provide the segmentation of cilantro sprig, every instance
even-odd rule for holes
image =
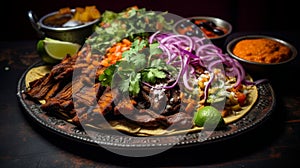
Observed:
[[[151,84],[155,84],[158,79],[163,79],[167,77],[167,72],[174,70],[174,68],[166,64],[166,62],[161,59],[157,58],[157,55],[162,54],[162,50],[158,48],[158,43],[149,44],[147,40],[138,38],[133,41],[130,49],[122,53],[122,60],[106,69],[103,74],[99,76],[99,80],[103,86],[110,86],[119,88],[123,92],[128,92],[134,96],[138,95],[140,91],[141,82],[146,82]]]

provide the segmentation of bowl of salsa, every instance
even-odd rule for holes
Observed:
[[[223,47],[225,39],[232,31],[232,25],[228,22],[227,21],[220,18],[207,16],[193,16],[195,17],[190,17],[180,20],[174,24],[174,26],[173,31],[178,34],[182,34],[192,36],[203,36],[219,47]]]
[[[295,47],[290,43],[284,40],[275,37],[264,35],[243,35],[245,36],[240,36],[233,39],[227,43],[226,48],[226,52],[232,57],[240,62],[245,68],[245,69],[254,73],[266,73],[275,72],[275,70],[283,70],[282,68],[289,64],[295,59],[297,55],[297,51]]]

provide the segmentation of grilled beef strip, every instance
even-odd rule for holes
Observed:
[[[44,98],[44,97],[55,83],[54,82],[52,79],[52,78],[51,74],[47,74],[41,78],[36,80],[29,83],[30,87],[29,85],[30,90],[27,91],[26,94],[28,96],[31,98],[38,100],[40,100]]]
[[[66,117],[63,117],[69,119],[74,117],[75,113],[74,110],[73,112],[74,106],[72,100],[72,82],[69,82],[68,84],[63,87],[63,89],[58,92],[55,96],[50,98],[46,100],[46,103],[41,105],[41,109],[48,113],[49,114],[54,116],[57,115],[61,115]]]
[[[174,124],[180,128],[185,128],[191,124],[191,117],[187,114],[179,111],[181,101],[179,97],[180,91],[174,90],[169,90],[165,92],[167,97],[167,104],[172,105],[161,114],[159,114],[152,110],[147,108],[151,103],[149,97],[147,99],[147,93],[149,96],[150,90],[149,86],[143,88],[144,99],[131,99],[129,103],[130,103],[139,109],[137,110],[132,110],[132,106],[128,105],[128,101],[119,100],[116,107],[113,93],[110,88],[101,86],[97,81],[99,75],[103,68],[99,66],[99,55],[92,55],[89,47],[87,47],[75,56],[72,57],[68,56],[60,63],[53,67],[50,73],[42,78],[31,83],[31,89],[26,93],[31,97],[38,99],[46,98],[46,104],[42,104],[42,109],[49,113],[64,116],[67,120],[79,125],[82,123],[97,123],[102,121],[98,120],[99,115],[120,117],[120,113],[118,108],[122,108],[134,117],[129,121],[145,127],[152,128],[162,127],[161,126],[167,127]],[[72,79],[72,75],[74,71],[84,74]],[[144,101],[148,102],[142,106],[138,106]],[[73,80],[67,83],[65,79],[71,79]],[[95,72],[97,74],[89,73],[91,72]],[[122,103],[124,106],[120,106]]]
[[[190,115],[185,112],[180,112],[176,113],[172,115],[166,116],[167,120],[169,125],[172,125],[172,128],[179,129],[177,130],[183,129],[187,129],[192,128],[193,124],[192,120],[192,116]]]
[[[98,90],[103,90],[103,87],[100,86],[100,83],[96,83],[93,88],[89,88],[89,92],[94,92],[94,94],[83,94],[86,93],[85,91],[75,95],[74,100],[75,105],[77,114],[72,120],[74,123],[80,124],[78,123],[85,124],[96,125],[106,121],[103,120],[105,116],[113,110],[113,96],[112,92],[109,87],[106,87],[104,91],[102,93],[99,99],[98,100],[95,93],[100,91]],[[86,99],[83,102],[82,99]]]

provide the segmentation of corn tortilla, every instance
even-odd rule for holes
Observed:
[[[138,136],[143,136],[164,135],[184,134],[188,133],[195,132],[203,130],[203,127],[199,127],[195,126],[192,128],[184,130],[167,130],[164,128],[148,129],[150,128],[143,127],[134,123],[129,122],[124,119],[120,120],[108,121],[111,127],[107,127],[107,124],[101,125],[102,124],[96,125],[86,124],[85,126],[98,130],[107,130],[112,128],[121,132]],[[225,124],[228,124],[237,121],[249,112],[256,101],[258,97],[258,92],[257,88],[254,84],[251,88],[247,97],[248,102],[250,102],[247,106],[241,107],[243,108],[239,111],[235,112],[235,114],[233,114],[224,118]],[[51,68],[52,67],[44,65],[42,66],[35,67],[31,69],[30,69],[26,75],[25,80],[26,87],[29,88],[29,83],[44,76],[46,74],[50,72]]]
[[[50,72],[51,68],[52,67],[45,65],[41,65],[43,66],[38,66],[33,68],[28,71],[25,77],[25,84],[26,88],[29,88],[30,87],[29,84],[31,82],[42,77],[48,73]]]

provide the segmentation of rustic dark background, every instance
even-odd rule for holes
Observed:
[[[2,5],[1,16],[1,27],[0,40],[19,40],[34,39],[37,37],[35,32],[31,25],[27,16],[27,12],[30,10],[34,11],[39,18],[46,14],[57,10],[63,7],[74,7],[90,5],[96,5],[102,14],[106,10],[112,10],[118,12],[128,7],[135,5],[141,8],[145,8],[149,10],[162,11],[166,11],[183,17],[198,16],[215,16],[226,20],[232,23],[234,32],[253,31],[276,31],[297,32],[300,30],[296,25],[298,20],[297,16],[298,11],[296,3],[291,0],[209,0],[128,0],[30,0],[12,0],[6,1],[6,5]]]

